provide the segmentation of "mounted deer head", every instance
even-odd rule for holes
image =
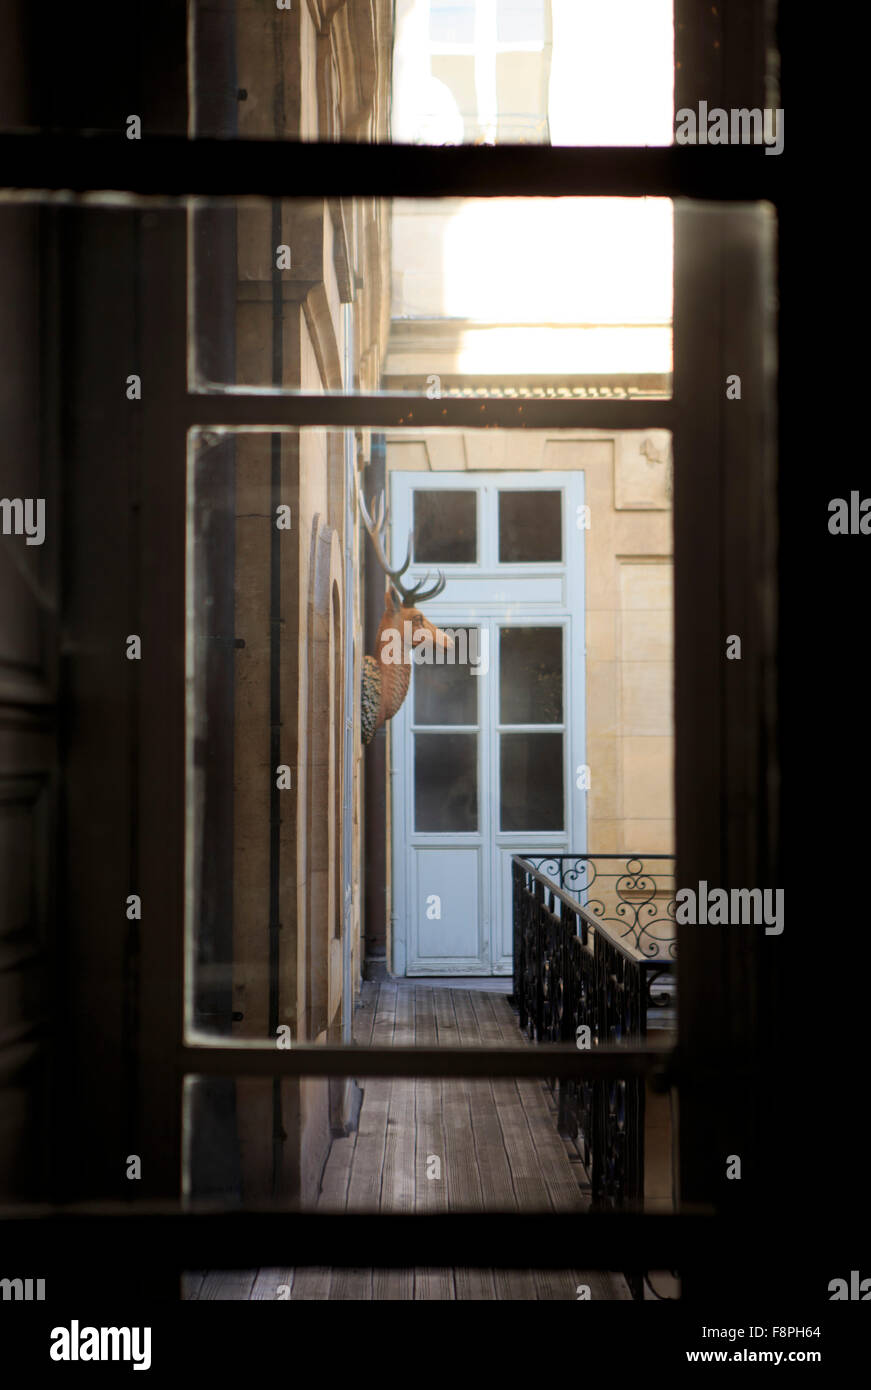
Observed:
[[[364,656],[362,699],[362,739],[365,744],[370,742],[377,729],[394,715],[401,706],[408,691],[413,652],[428,645],[446,650],[453,647],[453,639],[429,621],[415,605],[437,596],[444,590],[447,581],[440,571],[436,581],[427,588],[428,575],[411,588],[403,584],[402,579],[411,562],[412,537],[409,536],[406,559],[398,569],[392,569],[387,560],[384,544],[388,515],[383,491],[369,513],[361,494],[359,504],[365,527],[373,543],[379,563],[387,579],[384,611],[377,635],[375,656]]]

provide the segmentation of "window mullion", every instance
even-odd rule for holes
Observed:
[[[272,429],[306,426],[421,430],[436,427],[462,429],[491,427],[527,429],[673,429],[675,406],[671,400],[629,400],[465,399],[444,398],[435,400],[406,396],[286,395],[229,391],[210,394],[187,393],[186,408],[189,427]]]

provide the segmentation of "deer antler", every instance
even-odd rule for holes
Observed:
[[[371,515],[367,508],[362,495],[358,490],[359,504],[365,527],[373,543],[380,566],[399,592],[404,602],[409,606],[426,601],[440,594],[445,588],[446,580],[442,572],[438,570],[438,578],[430,589],[425,588],[429,572],[414,586],[408,587],[403,584],[401,578],[411,563],[412,537],[410,533],[405,561],[398,569],[391,569],[386,557],[384,542],[389,515],[384,492],[372,504]]]

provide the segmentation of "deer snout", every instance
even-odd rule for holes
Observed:
[[[449,650],[453,648],[454,644],[454,638],[450,635],[427,620],[424,620],[424,624],[429,633],[434,644],[438,647],[444,650]]]

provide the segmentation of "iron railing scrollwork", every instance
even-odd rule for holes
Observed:
[[[512,862],[514,954],[513,998],[521,1027],[533,1042],[564,1043],[575,1041],[578,1047],[636,1046],[647,1041],[649,1010],[665,1011],[673,1004],[675,991],[674,876],[671,856],[626,857],[574,855],[514,856]],[[642,1210],[644,1194],[645,1085],[642,1079],[610,1081],[566,1078],[550,1083],[557,1098],[559,1131],[575,1142],[589,1177],[594,1210]],[[643,1298],[644,1272],[624,1272],[634,1297]]]

